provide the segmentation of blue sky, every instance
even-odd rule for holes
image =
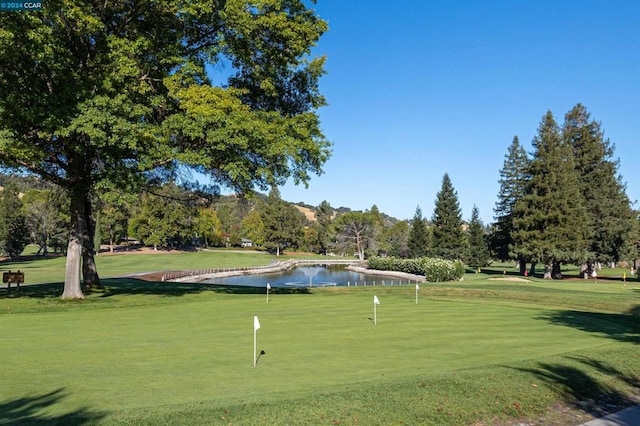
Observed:
[[[436,194],[440,190],[444,173],[448,173],[458,194],[464,220],[468,220],[475,203],[485,224],[493,221],[493,213],[505,154],[515,134],[529,151],[542,116],[550,109],[560,125],[573,105],[582,102],[616,147],[615,156],[620,158],[620,169],[630,200],[640,200],[640,7],[638,0],[526,0],[492,1],[408,0],[393,2],[379,0],[357,1],[320,0],[312,6],[329,25],[329,31],[321,38],[315,53],[327,55],[327,75],[322,78],[321,90],[330,104],[319,111],[325,136],[333,143],[333,153],[320,176],[313,176],[307,189],[289,184],[280,189],[283,200],[317,205],[326,199],[332,206],[363,210],[376,205],[381,211],[399,219],[410,219],[419,204],[425,217],[431,218]]]

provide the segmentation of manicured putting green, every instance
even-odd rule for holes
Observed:
[[[279,397],[343,387],[351,383],[386,380],[415,375],[427,376],[448,371],[492,365],[501,365],[596,347],[612,342],[603,336],[554,322],[555,311],[523,305],[485,302],[420,299],[417,305],[411,291],[398,291],[380,296],[381,304],[377,306],[377,325],[373,325],[373,289],[365,289],[339,294],[326,290],[315,294],[271,295],[268,304],[262,295],[240,295],[206,292],[175,303],[148,306],[2,315],[0,357],[4,366],[0,371],[0,400],[8,401],[55,392],[63,395],[57,403],[42,407],[37,414],[45,416],[85,409],[107,412],[206,402],[211,405],[263,402]],[[253,315],[259,316],[261,327],[257,333],[258,349],[267,352],[253,368]]]

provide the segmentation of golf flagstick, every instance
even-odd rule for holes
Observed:
[[[374,325],[377,325],[377,310],[376,308],[379,303],[380,305],[380,302],[378,298],[374,294]]]
[[[269,291],[271,288],[270,284],[268,282],[266,285],[266,303],[270,302],[269,301]]]
[[[254,344],[253,351],[253,367],[256,367],[257,359],[257,354],[256,356],[257,350],[257,340],[256,338],[257,330],[260,329],[260,324],[259,320],[257,316],[254,316],[254,327],[253,340]]]

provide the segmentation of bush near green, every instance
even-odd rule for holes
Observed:
[[[419,275],[424,275],[427,281],[432,282],[439,282],[459,280],[463,277],[465,270],[463,263],[458,260],[453,261],[437,258],[422,257],[410,259],[404,259],[393,257],[379,257],[375,256],[368,259],[368,266],[370,269],[402,272]]]

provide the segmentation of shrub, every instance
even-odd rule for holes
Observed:
[[[368,259],[368,265],[370,269],[402,272],[419,275],[424,275],[427,281],[432,282],[459,280],[463,276],[465,271],[464,266],[461,261],[457,260],[453,261],[437,258],[433,258],[423,257],[411,259],[403,259],[392,257],[379,257],[375,256]]]

